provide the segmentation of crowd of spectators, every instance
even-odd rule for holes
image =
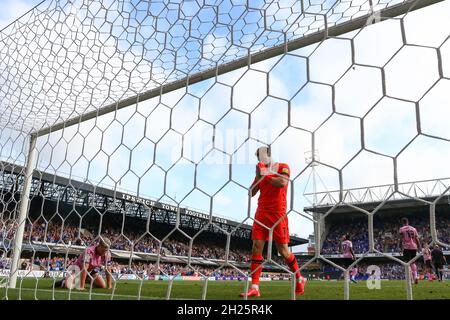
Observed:
[[[405,278],[405,267],[397,263],[381,263],[376,265],[380,268],[380,275],[381,279],[398,280],[404,280]],[[357,265],[358,269],[358,273],[360,277],[368,276],[367,268],[373,264],[367,263],[361,263]]]
[[[159,268],[153,263],[135,261],[130,265],[114,261],[111,266],[114,274],[135,274],[139,276],[168,275],[197,276],[201,275],[217,277],[236,277],[241,274],[234,268],[222,268],[203,266],[198,266],[189,268],[185,265],[170,263],[160,263]],[[71,244],[85,246],[93,244],[96,239],[94,230],[82,229],[72,226],[61,227],[51,222],[45,223],[36,221],[25,225],[24,241]],[[368,251],[368,228],[367,217],[354,217],[350,219],[343,219],[330,225],[327,235],[322,247],[322,254],[333,254],[340,253],[341,236],[348,233],[353,243],[354,253],[362,253]],[[114,228],[107,228],[103,234],[112,241],[111,249],[149,253],[158,253],[160,249],[160,242],[149,236],[143,237],[131,232],[125,234]],[[383,217],[374,219],[374,236],[376,249],[388,253],[399,253],[400,249],[398,231],[401,226],[399,217]],[[67,261],[63,257],[41,258],[37,257],[27,265],[41,270],[52,271],[61,271],[75,260],[74,256]],[[210,244],[193,242],[191,256],[209,259],[223,260],[225,256],[225,248]],[[160,254],[164,255],[189,256],[189,244],[175,239],[169,238],[162,243]],[[422,241],[430,242],[431,239],[428,216],[414,216],[409,218],[410,224],[416,228]],[[393,263],[379,263],[382,279],[404,279],[404,269],[401,265]],[[450,217],[439,216],[436,225],[439,239],[445,243],[450,243]],[[239,262],[249,263],[250,251],[243,249],[232,248],[229,252],[229,260]],[[13,221],[5,221],[0,227],[0,238],[6,237],[12,240],[16,227]],[[365,264],[358,264],[359,274],[363,276],[367,267]],[[281,258],[276,261],[282,263]],[[244,272],[249,271],[244,268]]]
[[[220,278],[227,277],[231,277],[236,278],[245,276],[241,273],[248,274],[250,268],[240,268],[240,271],[231,267],[226,267],[195,265],[189,267],[185,264],[167,263],[160,263],[159,266],[153,262],[133,261],[130,265],[113,259],[110,266],[113,274],[118,278],[128,275],[133,275],[141,279],[151,278],[153,276],[173,276],[216,277]],[[66,261],[64,257],[60,256],[58,257],[36,257],[29,259],[22,259],[21,268],[23,270],[60,271],[64,271],[75,262],[76,257],[68,257]],[[398,280],[405,280],[405,270],[403,266],[399,264],[388,262],[380,262],[375,264],[380,268],[381,274],[381,279]],[[324,265],[319,272],[319,278],[325,278],[330,274],[332,279],[342,279],[343,275],[340,270],[331,266]],[[357,279],[366,279],[369,275],[367,271],[368,266],[374,263],[362,262],[357,265],[358,271]],[[262,277],[279,278],[289,277],[287,273],[263,272]],[[307,277],[311,270],[306,269],[303,271]],[[10,268],[7,265],[3,266],[0,263],[0,268]]]
[[[405,280],[405,269],[402,265],[394,263],[384,262],[382,263],[376,263],[375,265],[380,268],[380,279],[395,280]],[[326,275],[331,275],[331,278],[338,279],[343,279],[343,272],[336,268],[327,266],[322,269],[322,275],[326,277]],[[357,279],[367,279],[369,276],[368,268],[371,263],[359,263],[357,266]]]
[[[144,237],[136,233],[130,232],[122,234],[120,230],[109,227],[101,234],[111,240],[111,249],[157,254],[158,252],[164,256],[172,255],[177,256],[188,256],[190,248],[188,241],[183,242],[177,239],[171,238],[166,239],[160,246],[160,242],[148,235]],[[40,242],[69,245],[88,246],[96,242],[96,231],[70,226],[62,227],[51,222],[34,221],[26,224],[24,234],[24,243],[40,243]],[[191,257],[218,260],[224,260],[226,255],[225,244],[220,246],[195,240],[192,246]],[[228,255],[228,260],[234,262],[249,263],[251,258],[251,251],[243,248],[230,248]],[[12,239],[14,235],[15,227],[12,221],[3,224],[0,228],[0,238],[4,237]],[[279,263],[283,263],[282,259],[274,254],[273,259]]]
[[[237,277],[244,276],[243,272],[249,272],[248,268],[241,269],[242,273],[232,267],[204,266],[194,265],[190,267],[182,264],[166,263],[160,263],[159,266],[155,263],[151,263],[135,261],[129,265],[113,260],[110,266],[112,273],[120,277],[120,275],[135,275],[141,278],[145,276],[154,276],[158,275],[175,276],[188,276],[227,277]],[[43,258],[36,257],[29,259],[22,259],[21,270],[59,271],[67,270],[70,265],[74,264],[76,257],[68,258],[66,261],[64,257],[41,257]],[[287,274],[264,273],[263,276],[277,276],[281,277]]]
[[[48,223],[28,223],[25,228],[24,237],[25,242],[63,243],[67,245],[73,244],[74,245],[87,246],[95,242],[96,239],[94,230],[81,229],[65,225],[62,231],[60,226],[48,221]],[[149,236],[143,237],[134,233],[121,234],[119,230],[108,228],[102,235],[108,237],[111,241],[111,249],[139,252],[148,253],[158,253],[160,245],[159,241]],[[225,248],[214,245],[208,245],[194,242],[192,248],[191,257],[202,257],[200,258],[223,260],[225,257]],[[160,254],[164,255],[189,256],[189,244],[178,240],[169,238],[162,243]],[[230,249],[229,254],[229,260],[239,262],[248,262],[250,255],[249,251],[241,249]]]
[[[322,254],[335,254],[340,253],[340,248],[341,238],[344,234],[348,234],[353,244],[353,249],[355,253],[363,253],[368,251],[369,244],[368,237],[368,224],[367,217],[356,217],[358,218],[346,219],[332,223],[322,246]],[[395,217],[374,218],[374,237],[375,249],[387,253],[400,253],[400,245],[398,233],[401,226],[400,218]],[[431,242],[431,236],[429,222],[429,217],[425,216],[421,217],[416,216],[409,218],[409,223],[417,229],[421,241]],[[450,217],[438,217],[436,226],[438,237],[441,242],[450,243]]]

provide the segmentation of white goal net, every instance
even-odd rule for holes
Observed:
[[[449,177],[450,139],[447,112],[450,101],[450,1],[346,0],[218,1],[46,0],[0,31],[0,264],[1,298],[9,299],[209,298],[210,282],[219,279],[239,279],[242,292],[249,287],[251,247],[249,242],[257,201],[248,196],[256,162],[254,154],[259,146],[270,146],[273,158],[292,167],[287,199],[291,246],[303,245],[308,234],[314,234],[316,251],[300,264],[302,274],[317,262],[344,272],[346,278],[350,270],[322,253],[327,231],[325,220],[345,205],[364,215],[367,245],[353,265],[360,264],[372,255],[384,257],[403,268],[405,298],[413,299],[409,268],[421,255],[408,262],[376,245],[376,213],[396,199],[406,199],[427,206],[430,243],[448,247],[448,235],[438,227],[447,217],[435,213],[438,203],[450,196],[448,180],[435,180]],[[112,258],[107,267],[95,271],[103,275],[111,268],[113,289],[104,294],[93,291],[95,274],[87,275],[87,291],[59,290],[55,285],[72,270],[68,269],[85,248],[109,238]],[[263,278],[295,278],[269,241],[265,253]],[[362,206],[368,196],[353,197],[352,188],[386,185],[373,210]],[[198,280],[200,284],[191,296],[184,296],[178,280]],[[162,293],[147,285],[151,280],[165,280]],[[343,299],[352,297],[348,281],[342,282]],[[294,281],[290,281],[288,297],[295,298]],[[121,283],[132,280],[133,284],[125,290]],[[409,181],[428,180],[413,187]],[[330,208],[323,213],[317,208],[325,204]]]

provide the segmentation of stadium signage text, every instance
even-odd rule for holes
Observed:
[[[121,199],[130,202],[138,203],[143,204],[149,207],[154,207],[174,212],[177,212],[178,210],[177,206],[170,205],[143,198],[130,195],[122,193]],[[196,217],[202,219],[209,220],[209,215],[199,212],[191,210],[180,208],[180,213],[190,216]],[[212,221],[220,223],[228,224],[228,220],[221,218],[216,217],[212,217]]]
[[[184,214],[191,216],[197,217],[199,218],[208,220],[209,219],[209,215],[202,213],[186,209],[184,210]],[[216,217],[212,217],[212,220],[216,222],[223,223],[227,224],[229,222],[225,219],[224,219]]]
[[[126,194],[122,194],[122,199],[126,201],[137,203],[140,203],[146,205],[150,207],[162,207],[165,209],[169,209],[169,206],[167,205],[160,204],[155,201],[139,197],[133,196]],[[174,205],[173,207],[173,211],[176,211],[176,207]],[[163,207],[166,206],[167,208]]]

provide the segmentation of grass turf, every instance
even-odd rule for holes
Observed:
[[[34,299],[45,300],[52,299],[61,300],[74,299],[78,300],[87,299],[136,299],[140,290],[140,299],[165,299],[168,287],[168,281],[148,281],[142,282],[130,280],[117,282],[113,295],[111,290],[103,289],[94,289],[90,291],[88,286],[86,292],[72,291],[61,289],[52,290],[52,279],[25,279],[17,282],[17,289],[0,288],[0,297],[4,299]],[[365,299],[401,300],[406,298],[405,281],[382,281],[380,289],[368,290],[365,282],[361,281],[357,284],[350,284],[350,299]],[[344,299],[343,290],[344,285],[343,281],[311,281],[307,283],[305,295],[297,298],[301,300],[314,300],[327,299],[340,300]],[[450,299],[450,282],[434,282],[422,281],[417,285],[412,286],[414,299]],[[206,298],[219,300],[240,299],[238,295],[244,288],[244,282],[210,281],[208,285]],[[173,281],[170,299],[201,299],[203,283],[198,281]],[[261,282],[261,297],[252,299],[290,299],[290,282],[286,281]]]

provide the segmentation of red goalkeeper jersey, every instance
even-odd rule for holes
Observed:
[[[286,200],[287,196],[288,184],[284,187],[280,188],[272,185],[270,181],[271,179],[280,175],[285,175],[288,179],[290,176],[290,169],[288,165],[283,163],[273,163],[269,174],[264,176],[260,182],[259,185],[260,194],[258,200],[258,206],[257,211],[276,213],[282,215],[286,212],[287,206],[287,202]]]

